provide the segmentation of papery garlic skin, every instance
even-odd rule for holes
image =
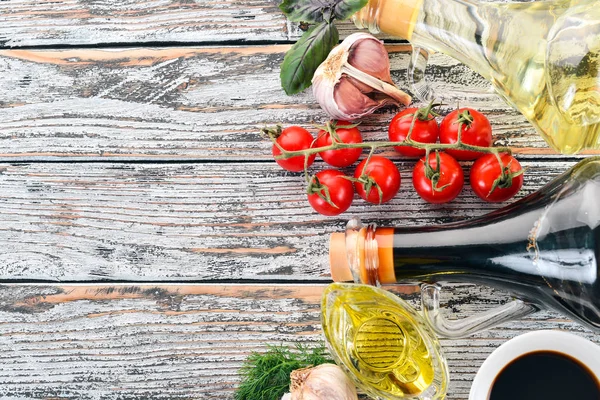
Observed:
[[[355,120],[367,115],[384,106],[392,104],[397,104],[409,105],[412,99],[409,95],[395,87],[390,75],[390,69],[389,56],[381,41],[367,33],[359,32],[349,36],[339,45],[332,50],[326,60],[317,68],[312,81],[314,94],[321,107],[334,119]]]
[[[317,101],[326,113],[327,113],[334,119],[352,119],[340,112],[334,99],[334,90],[342,77],[342,67],[347,61],[349,53],[347,49],[348,46],[344,44],[348,38],[332,50],[324,62],[319,65],[313,77],[312,82],[313,93]]]
[[[292,400],[358,400],[356,388],[340,367],[334,364],[322,364],[315,367],[296,370],[291,373],[291,383],[290,388]]]

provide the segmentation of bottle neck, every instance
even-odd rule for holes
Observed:
[[[393,253],[394,277],[397,282],[416,280],[421,281],[443,281],[448,280],[487,284],[495,286],[516,276],[532,280],[530,284],[539,284],[544,279],[534,274],[533,255],[529,250],[531,246],[529,235],[537,220],[537,215],[522,215],[518,220],[492,222],[484,225],[465,224],[454,229],[450,228],[409,230],[398,228],[394,230]]]
[[[487,6],[468,0],[369,0],[368,4],[353,16],[353,20],[356,26],[361,29],[367,29],[372,33],[376,34],[381,32],[408,40],[414,45],[425,49],[448,54],[483,74],[487,69],[487,60],[480,42],[485,21],[476,20],[473,16],[473,9],[477,7],[479,20],[485,13],[479,13]]]
[[[484,38],[487,30],[492,24],[489,17],[498,17],[492,5],[482,4],[469,0],[424,0],[419,10],[410,39],[412,45],[432,52],[436,52],[448,55],[473,69],[489,81],[492,77],[491,58],[494,53],[487,48]]]
[[[353,16],[353,21],[359,29],[368,29],[371,33],[376,34],[382,32],[408,40],[411,40],[415,24],[424,0],[369,0],[368,4]]]

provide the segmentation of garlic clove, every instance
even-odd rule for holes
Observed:
[[[368,86],[361,83],[353,78],[344,76],[340,80],[334,92],[334,100],[337,107],[335,119],[356,119],[361,118],[364,114],[369,114],[382,107],[389,104],[396,104],[396,100],[380,95],[378,99],[369,97],[366,93],[373,93],[375,90]],[[361,110],[358,112],[355,110]]]
[[[339,116],[343,115],[339,110],[335,102],[334,97],[335,82],[337,82],[339,78],[333,79],[328,79],[325,73],[319,74],[319,71],[324,64],[321,64],[314,76],[312,81],[313,89],[313,93],[317,101],[324,111],[334,119],[344,119]]]
[[[374,38],[364,38],[364,39],[356,41],[350,49],[348,57],[348,63],[354,67],[374,77],[391,84],[394,84],[391,78],[389,56],[382,42]]]
[[[373,92],[377,90],[368,85],[362,82],[357,79],[347,75],[343,75],[343,77],[339,80],[345,79],[349,81],[358,89],[359,89],[361,93],[366,94],[372,93]]]

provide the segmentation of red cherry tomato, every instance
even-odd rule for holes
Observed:
[[[303,150],[311,148],[314,138],[307,130],[297,126],[290,126],[282,131],[280,135],[277,137],[276,142],[284,149],[288,151],[294,151]],[[304,156],[296,156],[286,159],[276,159],[276,162],[284,169],[293,172],[299,172],[304,170],[305,158]],[[272,151],[273,156],[277,156],[281,154],[281,152],[277,146],[273,144]],[[316,154],[308,156],[307,166],[310,166],[314,161]]]
[[[330,169],[321,171],[315,175],[322,188],[316,187],[318,191],[308,195],[308,200],[313,209],[321,214],[328,216],[334,216],[344,212],[349,208],[353,200],[354,192],[354,188],[352,182],[344,177],[345,175],[339,171]],[[327,202],[327,191],[329,195],[331,202],[337,206],[337,208]],[[308,187],[311,192],[311,187],[316,180],[313,178],[311,186]],[[322,187],[327,187],[327,190]]]
[[[463,108],[454,111],[447,115],[443,120],[440,126],[440,142],[446,144],[452,144],[457,142],[459,123],[462,122],[461,129],[461,141],[466,144],[484,147],[490,147],[492,143],[492,128],[487,118],[479,112],[470,108]],[[473,151],[459,150],[446,150],[447,153],[459,160],[474,160],[484,154],[482,153]]]
[[[400,187],[401,177],[397,167],[389,159],[379,156],[372,156],[365,168],[366,159],[361,162],[357,167],[354,176],[357,180],[363,175],[369,179],[372,185],[369,190],[369,183],[355,182],[355,187],[358,194],[365,200],[371,203],[379,204],[387,202],[395,196]],[[377,187],[381,190],[381,198],[379,191]]]
[[[432,114],[422,115],[428,109],[408,108],[397,114],[392,120],[388,130],[389,141],[398,142],[405,140],[409,132],[415,114],[418,114],[414,124],[411,136],[412,140],[423,143],[434,143],[438,140],[439,130],[438,125]],[[394,146],[394,149],[401,154],[410,157],[422,157],[427,152],[423,149],[419,149],[408,146]]]
[[[413,185],[417,194],[426,201],[430,203],[444,203],[449,202],[456,198],[463,188],[464,182],[464,175],[461,167],[457,161],[451,156],[445,153],[439,152],[439,169],[437,158],[435,152],[429,154],[429,164],[431,168],[430,173],[431,177],[427,176],[426,162],[424,157],[417,162],[413,170]]]
[[[362,152],[362,148],[351,148],[347,149],[329,150],[318,153],[326,163],[332,166],[340,168],[347,167],[351,165],[358,160]],[[334,121],[328,125],[333,129],[342,143],[362,143],[362,137],[360,132],[356,127],[350,128],[338,128],[341,126],[351,126],[351,122],[341,121]],[[322,147],[330,145],[332,142],[331,134],[325,130],[320,130],[314,147]]]
[[[521,165],[513,156],[504,153],[500,155],[502,166],[499,165],[498,158],[493,154],[487,154],[476,160],[471,168],[470,175],[470,183],[475,194],[483,200],[490,202],[500,202],[505,201],[513,197],[521,188],[523,184],[523,177]]]

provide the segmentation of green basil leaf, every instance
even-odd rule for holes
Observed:
[[[279,7],[284,14],[286,15],[287,19],[293,22],[299,22],[318,23],[324,21],[324,11],[329,10],[329,15],[331,15],[330,9],[335,5],[335,1],[329,0],[284,0]]]
[[[288,95],[297,93],[309,87],[314,73],[319,65],[325,60],[329,53],[339,41],[339,34],[336,27],[332,24],[323,22],[312,27],[307,31],[303,35],[292,47],[286,54],[282,63],[280,76],[282,87]]]
[[[343,0],[336,3],[333,9],[333,14],[336,19],[340,20],[344,20],[350,18],[353,14],[357,12],[365,6],[368,2],[368,0]]]
[[[289,20],[293,22],[298,22],[319,23],[323,21],[329,22],[334,18],[340,20],[344,20],[349,18],[367,4],[369,0],[284,0],[279,7]]]

